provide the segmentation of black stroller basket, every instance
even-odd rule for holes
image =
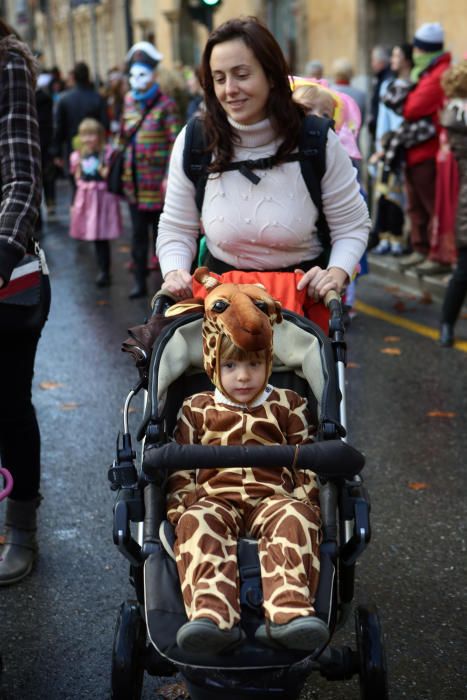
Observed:
[[[128,407],[133,396],[145,383],[144,378],[128,396],[124,411],[124,434],[108,476],[117,494],[114,510],[114,542],[130,563],[130,576],[136,599],[127,601],[121,606],[115,637],[112,668],[112,698],[140,698],[144,672],[154,675],[169,675],[181,670],[193,700],[226,697],[232,699],[277,697],[282,700],[297,698],[310,672],[318,671],[329,680],[343,680],[359,673],[362,698],[387,698],[386,671],[380,626],[376,608],[359,606],[356,611],[357,649],[332,646],[332,632],[347,621],[353,600],[355,563],[370,540],[369,500],[360,475],[365,462],[362,454],[347,444],[342,402],[345,344],[340,301],[332,301],[330,341],[316,325],[286,310],[282,315],[298,338],[292,347],[305,347],[303,363],[298,350],[291,359],[290,339],[275,333],[275,362],[271,383],[288,387],[307,397],[309,405],[317,418],[318,431],[316,443],[299,446],[252,446],[210,447],[169,442],[180,405],[186,396],[211,387],[200,363],[201,351],[193,341],[202,318],[201,314],[175,319],[160,332],[152,350],[144,414],[137,436],[143,445],[138,469],[128,428]],[[229,654],[208,656],[183,652],[176,644],[177,630],[187,621],[173,552],[174,532],[166,520],[164,484],[168,474],[175,469],[241,466],[281,467],[289,465],[313,470],[319,477],[322,530],[319,585],[314,604],[317,614],[330,626],[331,644],[312,653],[262,648],[254,641],[254,633],[262,621],[260,569],[256,542],[242,537],[238,545],[242,624],[247,640]],[[322,370],[318,379],[310,377],[319,364]],[[178,363],[173,378],[164,376]],[[292,369],[283,359],[292,360]]]

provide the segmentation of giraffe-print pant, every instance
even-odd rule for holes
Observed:
[[[250,536],[258,539],[265,617],[271,622],[283,624],[297,617],[315,615],[313,604],[319,576],[319,562],[320,520],[318,507],[286,496],[274,495],[265,499],[251,498],[242,502],[217,496],[205,496],[183,513],[176,527],[176,539],[175,552],[184,601],[188,619],[210,618],[222,629],[229,629],[240,621],[239,582],[237,559],[237,541],[240,536]]]

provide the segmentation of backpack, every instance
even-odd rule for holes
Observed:
[[[326,169],[326,147],[328,130],[333,126],[333,121],[313,115],[309,115],[304,118],[299,138],[298,152],[289,154],[280,162],[288,162],[299,161],[302,175],[312,200],[318,211],[317,228],[317,234],[324,253],[328,259],[331,246],[330,233],[323,209],[321,191],[321,181]],[[195,200],[199,211],[201,212],[208,173],[207,169],[211,161],[212,154],[207,149],[202,119],[194,117],[187,123],[183,156],[183,168],[185,173],[195,186]],[[269,157],[247,161],[237,161],[228,164],[223,170],[238,170],[252,182],[256,185],[261,179],[254,173],[254,169],[270,169],[278,163],[275,155]]]

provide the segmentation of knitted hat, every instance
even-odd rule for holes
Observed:
[[[135,63],[141,63],[151,68],[155,68],[163,58],[163,56],[154,45],[146,41],[142,41],[133,45],[126,56],[126,62],[129,68]]]
[[[428,53],[439,51],[443,49],[444,37],[444,30],[440,23],[424,23],[416,31],[413,42],[414,46]]]

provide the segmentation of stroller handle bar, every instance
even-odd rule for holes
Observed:
[[[333,302],[338,302],[340,305],[341,299],[341,297],[339,293],[334,290],[330,290],[332,291],[327,292],[324,298],[324,303],[327,308],[331,308]]]
[[[256,445],[226,446],[180,445],[174,442],[160,446],[151,445],[145,450],[142,467],[143,473],[150,478],[159,476],[165,471],[173,471],[184,469],[246,467],[279,467],[309,469],[324,478],[351,478],[361,471],[365,462],[364,456],[357,450],[341,440],[337,439],[295,446],[287,445],[260,446]]]

